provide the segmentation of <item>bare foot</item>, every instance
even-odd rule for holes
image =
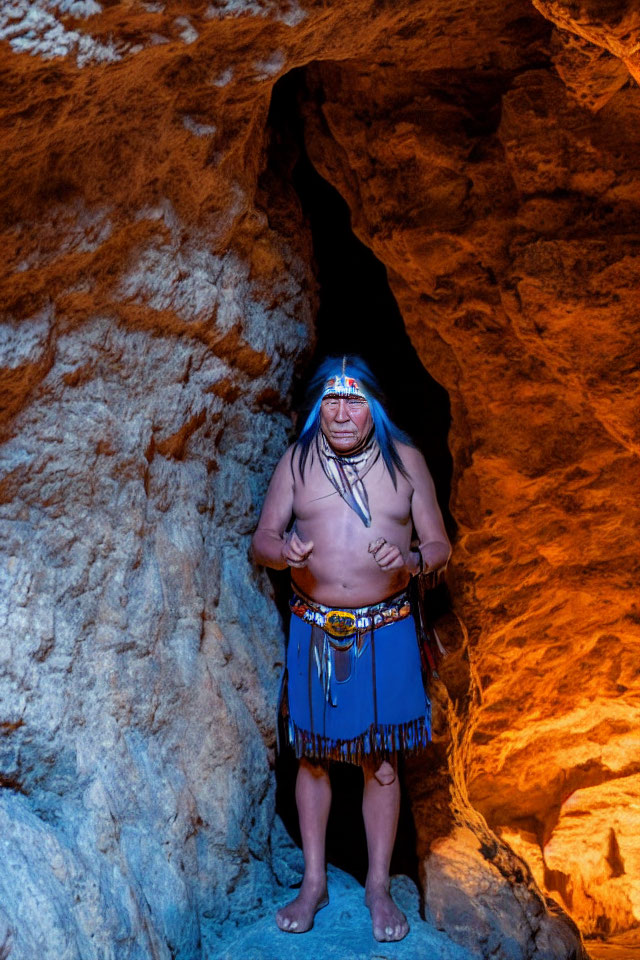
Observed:
[[[379,768],[375,772],[374,776],[379,783],[384,786],[390,785],[396,778],[396,773],[392,765],[387,761],[383,761]]]
[[[309,931],[313,926],[315,914],[329,903],[325,879],[318,883],[304,881],[297,897],[278,911],[276,915],[276,922],[279,928],[285,932],[302,933]]]
[[[372,917],[373,935],[377,941],[398,941],[404,938],[409,931],[409,925],[404,914],[394,903],[385,884],[366,889],[365,902],[369,909]]]

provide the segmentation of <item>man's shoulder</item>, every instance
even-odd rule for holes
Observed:
[[[396,447],[408,477],[410,483],[415,486],[416,482],[421,483],[425,477],[430,475],[424,456],[418,448],[409,443],[397,442]]]
[[[301,460],[303,451],[297,442],[293,442],[286,450],[279,462],[278,467],[290,471],[294,479],[298,479],[300,474]],[[313,460],[312,454],[308,461],[310,465]]]
[[[294,442],[288,446],[281,458],[282,461],[291,461],[295,452],[297,444]]]
[[[293,472],[294,468],[294,464],[299,458],[299,451],[297,451],[297,444],[294,442],[288,446],[278,462],[276,469],[282,471]]]
[[[404,464],[408,470],[411,466],[427,466],[422,454],[419,449],[412,444],[397,441],[395,445],[398,453]]]
[[[295,444],[291,444],[282,455],[276,465],[274,472],[274,477],[280,478],[292,471],[293,457],[294,456]]]

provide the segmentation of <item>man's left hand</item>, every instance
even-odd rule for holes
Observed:
[[[381,537],[369,544],[368,551],[373,554],[375,560],[379,567],[386,572],[403,568],[407,565],[402,552],[398,546],[387,541]]]

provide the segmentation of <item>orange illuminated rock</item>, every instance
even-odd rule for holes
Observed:
[[[561,29],[575,34],[608,51],[621,60],[633,77],[637,79],[640,72],[640,12],[634,4],[614,3],[610,5],[599,0],[580,0],[576,3],[569,3],[564,0],[531,0],[538,10]]]
[[[596,112],[581,107],[551,65],[506,79],[496,75],[481,105],[454,71],[432,78],[423,74],[418,92],[401,69],[387,72],[387,83],[374,85],[364,65],[314,66],[306,129],[312,160],[349,200],[355,230],[388,267],[390,282],[422,361],[450,392],[453,420],[450,438],[456,464],[452,508],[460,527],[452,585],[457,610],[469,629],[470,687],[479,686],[462,741],[470,800],[493,825],[530,838],[515,848],[529,858],[540,884],[592,931],[595,921],[585,908],[588,883],[577,866],[587,844],[596,868],[601,929],[618,929],[638,921],[620,906],[620,879],[609,877],[602,837],[593,833],[576,840],[572,860],[579,897],[566,896],[566,881],[554,870],[537,869],[563,803],[571,793],[636,773],[638,736],[638,508],[638,254],[636,224],[640,177],[637,145],[640,96],[635,86],[621,88],[616,70]],[[628,794],[618,794],[618,816],[640,827],[631,781]],[[630,904],[638,894],[638,872],[624,879]],[[450,685],[459,697],[460,668],[451,665]],[[321,88],[325,99],[319,111],[312,101]],[[356,117],[367,115],[367,130],[358,129]]]
[[[538,883],[542,886],[553,886],[585,933],[604,935],[637,927],[640,914],[637,879],[640,868],[640,844],[638,840],[640,780],[637,774],[575,790],[563,804],[553,824],[549,826],[549,836],[541,847],[541,838],[523,829],[506,827],[498,832],[520,856],[527,860]]]

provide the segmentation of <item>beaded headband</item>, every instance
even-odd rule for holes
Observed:
[[[328,379],[325,384],[322,395],[322,400],[328,396],[343,397],[354,397],[367,400],[366,396],[355,378],[347,376],[345,371],[346,365],[346,357],[343,357],[342,368],[341,373],[333,376]]]

